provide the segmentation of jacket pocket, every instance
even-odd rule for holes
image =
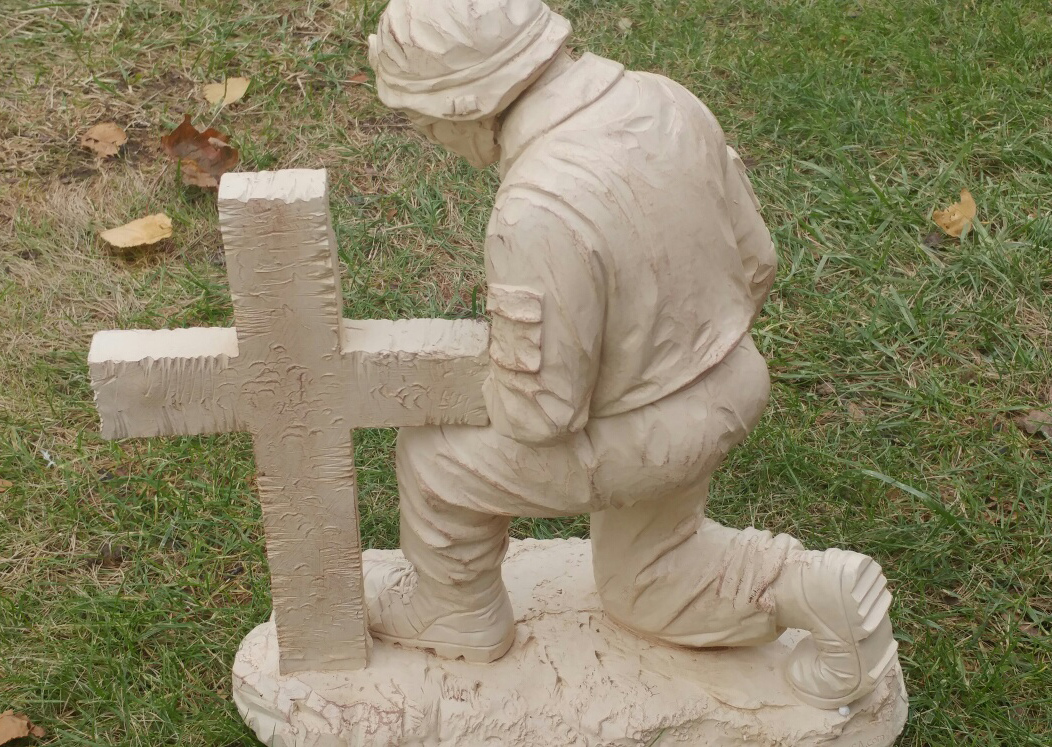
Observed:
[[[491,284],[488,291],[487,308],[492,317],[489,348],[490,359],[497,365],[507,370],[525,373],[538,373],[541,367],[542,351],[542,294],[525,287]]]

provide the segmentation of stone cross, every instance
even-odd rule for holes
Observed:
[[[366,665],[367,647],[352,432],[356,428],[450,423],[480,425],[488,423],[481,389],[488,367],[486,323],[429,319],[394,321],[352,321],[343,319],[337,249],[329,215],[326,174],[324,169],[225,174],[219,190],[219,211],[236,327],[99,332],[93,339],[88,361],[105,439],[246,431],[252,434],[265,531],[282,673],[355,669]]]

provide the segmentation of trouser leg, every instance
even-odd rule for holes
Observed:
[[[773,639],[778,634],[771,589],[791,550],[800,544],[790,537],[753,529],[735,530],[704,518],[710,478],[730,449],[742,441],[759,420],[767,398],[769,383],[765,361],[747,337],[721,364],[693,386],[648,407],[624,415],[615,422],[597,422],[591,430],[600,465],[597,479],[601,491],[610,497],[609,507],[592,515],[593,557],[598,588],[606,611],[627,626],[669,642],[690,646],[751,645]],[[643,445],[643,460],[632,461],[625,449]],[[634,441],[624,434],[637,434]]]
[[[674,644],[694,647],[755,645],[772,640],[780,634],[770,587],[777,578],[791,549],[801,547],[794,538],[754,529],[735,530],[703,517],[708,480],[696,489],[660,503],[649,502],[593,513],[591,528],[596,581],[605,610],[619,622],[641,633]]]
[[[419,428],[400,431],[397,458],[402,517],[402,547],[430,594],[467,600],[500,586],[500,563],[506,551],[509,517],[593,514],[592,533],[597,582],[607,611],[629,626],[683,645],[743,645],[770,639],[777,632],[767,590],[796,541],[755,530],[736,531],[703,519],[709,477],[727,453],[756,424],[767,397],[767,367],[748,338],[723,363],[695,385],[650,406],[615,417],[594,420],[584,432],[554,447],[527,447],[503,437],[490,428]]]
[[[500,582],[500,566],[508,546],[509,517],[480,512],[442,494],[451,477],[448,457],[435,448],[442,440],[437,428],[405,430],[399,434],[396,458],[400,505],[400,543],[405,556],[413,565],[429,593],[445,597],[472,596]],[[471,489],[466,483],[459,490]]]
[[[587,436],[583,434],[553,447],[527,447],[497,434],[492,428],[448,427],[401,429],[395,454],[400,497],[402,549],[430,594],[467,599],[500,585],[500,566],[507,549],[510,518],[516,516],[551,517],[588,513],[596,508]]]

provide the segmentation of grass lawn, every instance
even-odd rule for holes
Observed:
[[[1052,440],[1027,435],[1014,421],[1027,411],[1052,407],[1052,9],[1047,0],[567,0],[554,4],[575,22],[575,45],[681,81],[709,104],[747,163],[781,254],[780,279],[754,335],[773,368],[773,399],[762,425],[717,477],[711,513],[722,522],[792,532],[813,546],[843,545],[879,558],[897,595],[893,611],[912,708],[902,745],[1049,745],[1052,734]],[[102,442],[85,367],[90,336],[99,329],[230,324],[230,314],[213,193],[180,186],[158,143],[186,112],[233,135],[245,169],[329,167],[349,317],[468,316],[483,278],[479,248],[497,179],[432,148],[377,102],[371,81],[355,83],[382,4],[373,0],[102,0],[0,1],[0,479],[0,596],[0,709],[23,711],[49,731],[41,745],[253,745],[229,698],[229,668],[240,639],[269,614],[270,600],[249,440],[243,436]],[[398,544],[391,431],[366,431],[358,436],[363,539],[368,547]],[[128,257],[106,250],[97,232],[162,209],[174,219],[175,237],[158,249]],[[956,201],[963,187],[976,197],[981,225],[962,241],[931,239],[930,211]],[[125,126],[131,139],[122,156],[102,162],[77,146],[81,132],[101,120]],[[196,98],[197,85],[240,73],[254,79],[245,100],[218,112]],[[587,520],[517,523],[520,536],[586,535]]]

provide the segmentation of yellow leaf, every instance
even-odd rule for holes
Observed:
[[[110,122],[104,122],[91,127],[82,137],[80,142],[81,146],[93,151],[103,157],[116,156],[119,150],[128,140],[127,136],[123,129],[114,123]]]
[[[101,238],[114,247],[127,248],[151,244],[155,243],[172,235],[172,223],[170,218],[162,212],[136,220],[122,226],[101,233]]]
[[[34,726],[28,718],[23,714],[8,710],[0,714],[0,746],[14,740],[29,736],[39,738],[45,736],[45,731],[40,727]]]
[[[944,232],[953,237],[960,237],[966,230],[970,230],[977,213],[976,204],[969,190],[965,189],[961,191],[961,201],[950,206],[944,210],[938,210],[934,212],[932,218]]]
[[[249,78],[237,77],[227,79],[222,82],[203,85],[202,94],[208,103],[213,104],[229,105],[241,99],[245,94],[251,82]]]

